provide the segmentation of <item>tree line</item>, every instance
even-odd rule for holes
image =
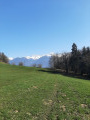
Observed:
[[[42,64],[33,64],[32,67],[35,67],[42,68]],[[20,66],[24,66],[23,62],[19,62],[18,66],[19,65]],[[15,65],[15,63],[12,63],[12,65]]]
[[[8,57],[2,52],[2,54],[0,51],[0,62],[3,62],[8,63],[9,61]]]
[[[76,44],[74,42],[72,46],[71,52],[67,53],[60,54],[56,54],[52,56],[51,57],[49,63],[50,61],[50,67],[54,69],[60,69],[65,72],[68,73],[73,73],[77,74],[86,75],[90,77],[90,47],[84,47],[80,50],[78,49]]]

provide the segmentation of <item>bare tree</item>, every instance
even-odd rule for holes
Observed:
[[[36,67],[36,64],[33,64],[32,67]]]
[[[38,64],[38,68],[42,68],[42,64]]]
[[[12,65],[15,65],[15,63],[12,63]]]
[[[0,53],[0,61],[3,62],[8,63],[9,61],[8,57],[3,53]]]
[[[23,66],[23,62],[19,62],[19,66]]]
[[[50,68],[54,69],[58,69],[59,68],[59,64],[60,60],[59,57],[60,59],[59,54],[54,54],[56,55],[52,55],[49,62],[50,66]]]

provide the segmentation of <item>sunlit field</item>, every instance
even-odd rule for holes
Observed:
[[[67,77],[59,74],[55,74],[50,71],[50,70],[39,68],[17,66],[0,63],[0,120],[90,120],[90,81],[88,80],[78,79],[70,77]]]

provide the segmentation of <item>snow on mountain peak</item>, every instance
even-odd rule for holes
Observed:
[[[9,57],[9,60],[13,60],[15,58]]]
[[[27,59],[32,59],[36,60],[44,56],[45,56],[49,57],[53,55],[55,53],[49,53],[51,54],[40,55],[28,56],[24,57]]]
[[[49,57],[55,54],[53,53],[49,53],[51,54],[39,55],[27,56],[23,58],[30,59],[37,60],[38,59],[45,56]],[[9,57],[9,60],[13,60],[15,58]],[[23,57],[18,57],[21,58]]]
[[[27,56],[24,58],[30,59],[34,59],[35,60],[40,58],[42,56],[35,55],[37,56]]]

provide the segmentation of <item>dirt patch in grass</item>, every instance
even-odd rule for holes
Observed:
[[[15,110],[14,113],[18,113],[18,110]]]
[[[38,87],[37,86],[33,86],[34,89],[38,89]]]
[[[32,114],[28,112],[29,113],[25,113],[30,116],[32,115]]]
[[[63,97],[66,97],[66,94],[62,94]]]
[[[46,100],[44,99],[42,100],[44,105],[52,105],[53,101],[51,100]]]
[[[85,104],[81,104],[82,109],[83,108],[86,108],[88,106]]]
[[[60,110],[61,109],[64,111],[66,111],[66,109],[65,105],[60,106]]]

